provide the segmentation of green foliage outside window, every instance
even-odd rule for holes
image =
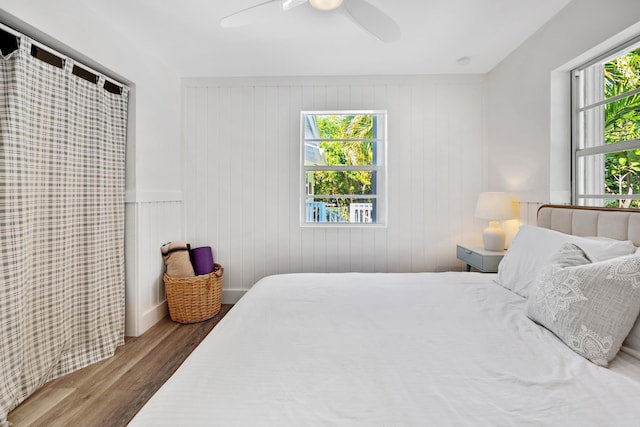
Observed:
[[[607,104],[605,106],[604,140],[605,144],[610,144],[625,141],[640,139],[640,95],[635,94]],[[640,193],[640,149],[605,154],[605,187],[606,193],[619,195]],[[640,48],[607,62],[604,66],[604,81],[605,99],[625,93],[640,88]],[[613,207],[640,208],[640,200],[624,199],[622,200],[610,200],[606,202],[606,206]]]
[[[373,115],[369,114],[361,115],[338,115],[316,116],[320,138],[328,140],[320,142],[319,147],[323,149],[327,166],[369,166],[374,164],[374,137],[373,130],[374,124]],[[318,171],[314,173],[314,193],[320,195],[360,195],[373,194],[373,172],[368,171]],[[339,213],[345,219],[349,219],[349,204],[358,200],[347,198],[337,198],[336,202]]]

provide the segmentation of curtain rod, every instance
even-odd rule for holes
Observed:
[[[32,44],[38,47],[46,50],[60,57],[65,60],[71,59],[75,63],[79,64],[88,71],[96,75],[102,76],[106,80],[118,86],[123,87],[128,87],[127,85],[120,82],[107,76],[103,73],[93,69],[82,62],[77,60],[54,49],[34,39],[29,36],[18,31],[12,28],[1,22],[0,23],[0,29],[1,29],[19,38],[25,36],[23,37],[28,37],[32,40]]]

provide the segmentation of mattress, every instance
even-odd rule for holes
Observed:
[[[451,272],[408,274],[290,274],[263,278],[249,291],[132,420],[130,426],[484,426],[640,426],[640,360],[620,352],[607,369],[599,367],[573,352],[550,332],[525,317],[525,299],[493,283],[493,274]]]

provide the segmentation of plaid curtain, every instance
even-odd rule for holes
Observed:
[[[124,87],[121,94],[113,94],[103,88],[104,78],[100,76],[97,85],[72,74],[74,63],[68,58],[61,69],[31,56],[31,39],[21,36],[19,49],[0,59],[0,426],[7,425],[7,414],[47,381],[113,355],[116,347],[124,343],[124,187],[128,89]]]

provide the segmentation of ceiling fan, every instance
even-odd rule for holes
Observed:
[[[262,18],[269,13],[285,12],[308,2],[310,6],[319,11],[343,10],[355,23],[375,37],[384,42],[392,42],[398,40],[401,34],[398,24],[389,16],[365,0],[269,0],[234,13],[223,18],[220,23],[223,28],[228,28],[246,25]]]

